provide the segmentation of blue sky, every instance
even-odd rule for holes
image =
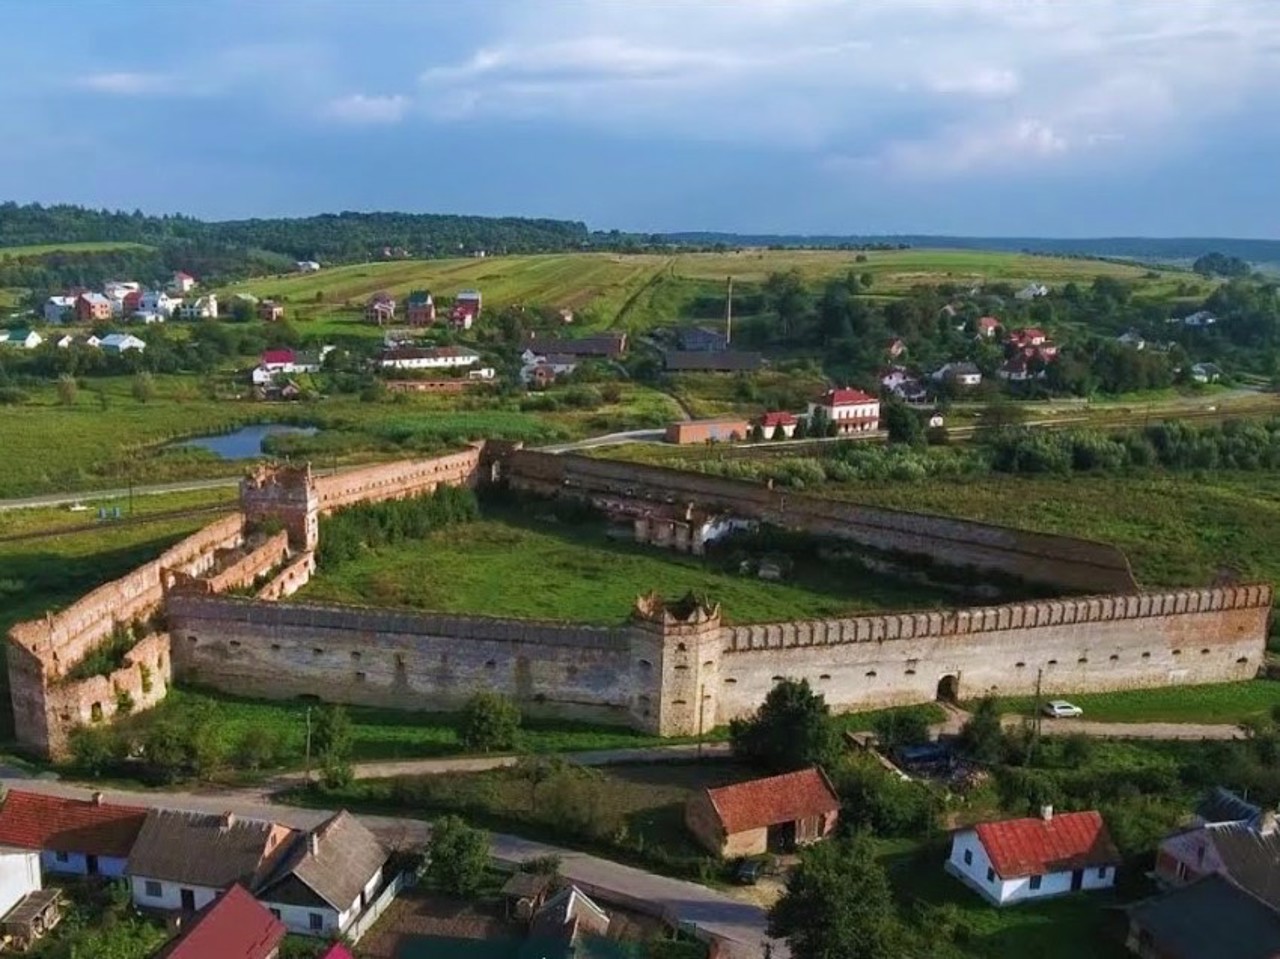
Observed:
[[[324,0],[0,0],[0,35],[8,39],[0,70],[0,191],[6,199],[70,202],[224,218],[375,209],[564,217],[603,229],[855,233],[913,232],[1000,235],[1185,235],[1280,236],[1280,2],[1273,0]]]

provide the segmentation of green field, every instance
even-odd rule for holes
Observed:
[[[854,488],[823,486],[823,494],[869,504],[950,515],[1022,528],[1102,540],[1124,549],[1141,584],[1150,587],[1205,585],[1224,573],[1234,573],[1244,578],[1280,581],[1280,556],[1274,545],[1280,537],[1280,476],[1264,471],[1216,471],[1208,473],[1140,473],[1132,475],[1076,475],[1068,477],[985,475],[969,482],[940,480],[897,483],[863,483]]]
[[[579,314],[574,328],[622,328],[639,331],[690,317],[689,307],[696,298],[722,296],[725,278],[732,275],[748,292],[773,272],[795,269],[811,281],[842,275],[852,269],[872,275],[874,295],[900,294],[916,286],[949,282],[964,286],[979,282],[1062,284],[1072,280],[1084,283],[1101,274],[1133,281],[1142,293],[1164,293],[1180,281],[1210,287],[1189,273],[1160,273],[1150,278],[1146,269],[1098,260],[1043,257],[976,251],[920,250],[869,252],[861,264],[849,250],[750,250],[737,253],[625,254],[591,253],[385,262],[336,267],[315,273],[261,278],[228,286],[222,293],[248,292],[282,301],[293,316],[327,332],[377,335],[377,329],[362,325],[357,314],[370,295],[384,289],[401,298],[413,289],[426,288],[444,299],[467,287],[480,288],[487,309],[518,305],[573,309]]]
[[[601,523],[566,523],[539,514],[536,504],[524,516],[513,510],[489,511],[485,520],[436,532],[423,540],[377,548],[332,570],[319,570],[298,599],[398,606],[453,612],[599,623],[622,623],[638,595],[654,590],[669,598],[693,591],[722,604],[726,621],[744,623],[831,616],[870,610],[940,604],[942,595],[829,563],[800,560],[788,582],[768,582],[737,572],[733,563],[695,557],[609,538]]]
[[[106,242],[74,242],[36,245],[0,247],[0,258],[40,256],[55,253],[98,253],[122,250],[149,250],[155,248],[146,244],[130,242],[104,241]]]
[[[1066,698],[1083,709],[1086,719],[1104,722],[1136,722],[1239,723],[1269,719],[1273,709],[1280,705],[1280,681],[1259,679],[1248,682],[1154,688],[1118,692],[1054,694],[1053,698]],[[1036,705],[1030,697],[1011,697],[998,700],[1003,711],[1031,715]]]

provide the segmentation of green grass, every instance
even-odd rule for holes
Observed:
[[[1269,718],[1273,708],[1280,706],[1280,682],[1258,678],[1250,682],[1167,687],[1103,693],[1054,694],[1052,698],[1064,698],[1083,708],[1087,720],[1123,723],[1153,722],[1226,723],[1234,724]],[[1029,697],[1001,698],[1000,705],[1004,711],[1031,715],[1034,709],[1034,701]]]
[[[610,539],[602,524],[558,522],[534,505],[523,514],[511,507],[488,508],[485,520],[431,534],[425,540],[377,549],[331,570],[322,569],[298,595],[301,600],[390,605],[451,612],[617,624],[626,618],[637,595],[654,589],[666,596],[678,596],[692,590],[721,603],[727,622],[746,623],[829,616],[881,608],[903,608],[940,602],[941,596],[894,580],[868,576],[837,564],[800,560],[791,581],[769,583],[739,572],[731,564]]]
[[[1218,471],[1201,474],[1074,475],[1069,477],[983,476],[972,481],[939,480],[891,484],[862,483],[853,488],[825,485],[822,493],[868,504],[949,515],[1015,527],[1096,539],[1116,545],[1128,555],[1139,582],[1148,587],[1204,585],[1226,571],[1251,580],[1280,581],[1280,554],[1273,545],[1280,539],[1280,475],[1264,471]]]
[[[124,250],[147,250],[155,248],[145,244],[130,242],[104,241],[102,242],[74,242],[19,246],[0,246],[0,258],[40,256],[52,253],[97,253]]]

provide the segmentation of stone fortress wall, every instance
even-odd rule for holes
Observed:
[[[453,709],[479,688],[503,691],[528,711],[626,724],[662,735],[695,734],[753,711],[779,676],[808,678],[837,710],[927,701],[938,695],[1027,694],[1041,681],[1044,692],[1238,680],[1255,675],[1263,654],[1272,600],[1270,584],[1149,593],[1139,592],[1123,553],[1105,544],[844,503],[671,470],[523,451],[504,443],[487,443],[457,454],[319,476],[306,467],[264,467],[241,482],[241,513],[212,524],[126,577],[99,588],[61,613],[13,627],[8,656],[19,743],[42,755],[62,755],[71,727],[110,718],[123,688],[138,709],[158,703],[173,678],[261,697],[315,696],[331,701],[420,709]],[[848,540],[940,563],[1023,577],[1088,596],[982,607],[745,626],[726,625],[718,606],[642,596],[626,622],[611,628],[280,601],[303,586],[314,569],[320,514],[358,503],[417,495],[437,487],[493,481],[540,495],[585,500],[644,526],[674,524],[692,548],[709,519],[735,517]],[[162,613],[168,631],[145,637],[113,674],[69,684],[62,675],[121,624]],[[253,600],[225,594],[257,586]]]

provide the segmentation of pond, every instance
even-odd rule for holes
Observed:
[[[263,442],[268,436],[286,434],[314,435],[318,430],[314,427],[302,427],[284,424],[258,424],[243,427],[228,433],[193,437],[169,445],[173,447],[192,447],[206,450],[223,459],[249,459],[263,455]]]

